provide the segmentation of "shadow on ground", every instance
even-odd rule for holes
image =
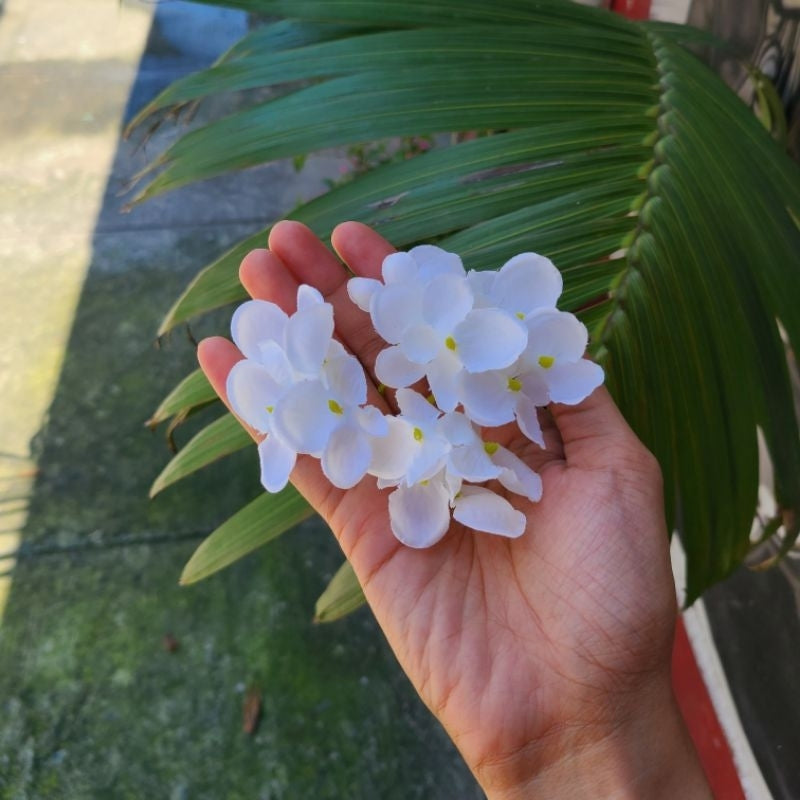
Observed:
[[[318,163],[316,175],[296,177],[289,165],[279,165],[191,188],[120,217],[118,191],[152,150],[143,154],[120,142],[94,235],[92,261],[80,299],[57,391],[33,450],[38,469],[0,638],[0,798],[186,798],[191,800],[305,798],[476,798],[482,796],[451,744],[414,694],[366,609],[331,627],[311,625],[314,601],[342,559],[335,544],[318,523],[308,523],[235,566],[190,589],[177,587],[180,570],[203,535],[258,493],[255,451],[239,453],[148,503],[146,490],[169,456],[162,434],[147,432],[142,423],[173,384],[194,366],[194,346],[183,332],[175,333],[158,351],[152,337],[164,312],[195,271],[228,246],[286,211],[302,193],[312,192],[334,161]],[[160,6],[132,95],[131,111],[178,74],[206,64],[229,39],[243,33],[244,17],[173,2]],[[254,691],[262,695],[261,721],[254,735],[243,732],[243,705]],[[212,408],[177,434],[182,441],[221,410]],[[224,313],[204,321],[195,334],[224,329]]]

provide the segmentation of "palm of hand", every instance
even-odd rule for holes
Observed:
[[[527,532],[517,540],[472,533],[455,523],[440,544],[423,552],[404,547],[390,534],[386,492],[379,492],[370,478],[347,492],[330,486],[315,460],[301,456],[291,479],[330,525],[357,574],[376,617],[402,665],[427,705],[440,719],[476,773],[491,784],[491,772],[530,748],[543,748],[560,719],[578,720],[586,729],[612,725],[621,708],[608,706],[608,696],[623,698],[667,662],[675,613],[658,467],[624,422],[604,389],[576,408],[556,407],[544,426],[549,449],[542,451],[510,427],[493,436],[543,474],[544,492],[541,503],[518,505],[528,518]],[[339,338],[370,368],[381,345],[359,311],[346,308],[342,271],[335,259],[307,229],[295,223],[280,223],[270,237],[271,252],[255,251],[242,265],[242,279],[251,294],[291,309],[297,282],[315,283],[335,306]],[[375,276],[391,246],[365,227],[347,223],[333,236],[337,248],[356,273]],[[230,342],[218,339],[202,343],[200,362],[222,397],[228,369],[241,357]],[[374,391],[370,402],[383,402]]]
[[[410,550],[388,537],[386,494],[366,485],[358,492],[329,495],[330,516],[335,532],[356,569],[375,614],[403,666],[427,705],[437,715],[471,764],[487,768],[545,740],[558,719],[580,719],[587,727],[607,725],[619,710],[602,705],[609,694],[622,696],[645,681],[662,666],[671,646],[674,604],[669,565],[652,531],[666,535],[657,473],[643,448],[640,452],[618,453],[618,464],[606,470],[568,466],[560,453],[538,454],[545,488],[542,502],[521,507],[530,521],[525,535],[515,540],[475,533],[455,524],[440,545],[425,551]],[[530,444],[520,439],[503,443],[523,457]]]

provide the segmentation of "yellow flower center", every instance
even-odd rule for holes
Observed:
[[[541,367],[545,369],[549,369],[554,363],[556,359],[552,356],[543,355],[539,357],[538,362]]]
[[[484,443],[484,449],[486,453],[490,456],[497,452],[499,447],[499,443],[490,441]]]
[[[516,317],[521,320],[524,320],[525,318],[525,314],[522,312],[516,312]]]
[[[271,414],[274,410],[274,406],[270,405],[269,405],[265,407],[267,412]]]
[[[452,336],[448,336],[445,340],[446,347],[452,351],[456,351],[457,345],[455,340]]]
[[[517,377],[513,377],[508,379],[507,385],[509,389],[514,392],[520,391],[522,387],[521,381]]]
[[[423,440],[424,436],[422,431],[419,427],[414,427],[413,432],[413,436],[415,440],[419,442]]]
[[[344,411],[340,404],[334,399],[329,399],[328,406],[331,412],[338,415],[343,415]]]

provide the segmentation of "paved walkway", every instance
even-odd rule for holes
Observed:
[[[133,172],[173,134],[165,131],[143,154],[118,140],[122,117],[179,74],[207,63],[246,28],[244,15],[172,1],[155,7],[149,3],[73,0],[67,13],[62,0],[8,0],[0,22],[0,382],[0,570],[6,602],[0,630],[0,799],[38,798],[313,799],[472,798],[481,796],[459,758],[401,674],[369,614],[363,611],[337,626],[312,626],[313,602],[340,561],[336,546],[316,524],[309,524],[225,572],[187,590],[176,586],[181,567],[203,535],[258,492],[254,453],[243,453],[148,502],[147,487],[169,457],[162,434],[151,434],[142,424],[173,383],[194,365],[193,344],[178,330],[159,351],[152,340],[161,317],[194,272],[216,254],[322,188],[321,178],[337,173],[336,158],[319,158],[299,178],[287,163],[192,187],[120,216],[120,191]],[[243,732],[243,707],[252,695],[261,697],[261,722],[254,734]],[[199,324],[196,333],[223,328],[223,314]],[[182,440],[216,412],[210,412],[178,434]]]

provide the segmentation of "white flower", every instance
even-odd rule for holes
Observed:
[[[528,346],[520,360],[524,374],[528,375],[532,395],[534,383],[537,383],[537,392],[546,393],[549,402],[573,405],[579,403],[603,382],[604,374],[600,366],[583,358],[588,340],[587,328],[572,314],[551,309],[542,309],[529,316],[526,321],[528,329]],[[533,398],[541,405],[540,396]]]
[[[563,281],[560,273],[550,260],[536,253],[527,252],[515,256],[506,262],[499,271],[469,271],[468,279],[475,295],[475,306],[500,308],[523,320],[538,308],[554,308],[563,288]]]
[[[351,298],[362,308],[369,311],[376,330],[391,346],[379,353],[375,366],[376,374],[381,382],[394,388],[406,387],[426,376],[437,404],[443,411],[452,411],[459,402],[459,377],[463,371],[479,373],[508,366],[514,362],[525,347],[527,336],[524,326],[510,314],[497,308],[473,308],[474,296],[460,261],[452,254],[429,246],[391,255],[383,263],[384,284],[372,279],[353,278],[348,285]]]
[[[383,415],[373,407],[361,407],[366,401],[366,379],[360,363],[332,338],[333,326],[333,309],[314,288],[302,285],[298,291],[297,312],[289,316],[274,304],[257,300],[243,304],[235,313],[232,322],[232,333],[235,343],[247,358],[234,365],[227,379],[227,394],[236,414],[265,437],[258,447],[262,483],[269,492],[280,491],[286,484],[299,452],[321,458],[323,471],[332,483],[340,488],[350,488],[363,477],[372,457],[371,438],[387,434],[389,428]]]
[[[286,380],[317,376],[330,347],[334,327],[332,306],[324,301],[320,293],[312,287],[304,285],[299,287],[297,295],[297,311],[290,317],[275,304],[261,300],[248,301],[236,309],[232,319],[231,328],[233,341],[245,357],[256,362],[268,363],[274,368],[281,367],[292,371],[284,374]]]
[[[373,457],[368,472],[379,479],[379,488],[401,484],[409,487],[429,479],[441,470],[451,445],[439,427],[440,410],[434,406],[418,393],[410,389],[405,388],[398,391],[396,399],[401,412],[400,416],[387,418],[389,430],[387,436],[373,442]]]
[[[524,435],[544,448],[544,441],[535,408],[551,403],[578,404],[603,382],[603,371],[600,366],[583,358],[588,339],[586,328],[574,315],[551,308],[535,310],[525,320],[528,330],[528,343],[521,357],[511,368],[482,374],[464,375],[461,383],[462,393],[461,400],[468,415],[479,425],[497,426],[516,420]]]
[[[509,451],[495,443],[484,443],[468,418],[462,413],[442,414],[419,394],[409,389],[402,389],[396,394],[402,415],[389,419],[390,435],[375,442],[373,461],[368,472],[379,476],[379,487],[397,486],[389,499],[390,524],[394,535],[406,545],[419,548],[431,546],[442,538],[450,526],[450,514],[461,523],[476,530],[511,537],[520,536],[525,527],[525,517],[505,499],[486,488],[466,485],[496,479],[509,490],[537,501],[541,496],[541,482],[538,475]]]

